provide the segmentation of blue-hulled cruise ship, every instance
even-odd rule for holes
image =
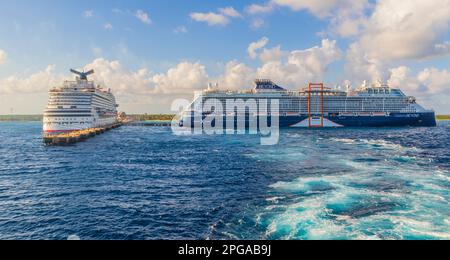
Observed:
[[[415,97],[405,95],[400,89],[391,88],[387,85],[379,83],[372,85],[365,83],[356,89],[347,86],[345,90],[328,88],[321,84],[311,84],[302,90],[294,91],[287,90],[269,80],[256,80],[254,89],[247,91],[226,91],[211,86],[197,95],[192,104],[182,115],[180,124],[187,127],[197,125],[209,115],[222,117],[225,125],[230,117],[238,118],[239,114],[244,114],[247,128],[253,116],[257,118],[264,114],[270,119],[274,116],[279,116],[279,127],[302,127],[311,128],[334,127],[377,127],[400,126],[429,127],[436,126],[435,112],[427,109],[418,104]],[[274,100],[279,104],[278,111],[274,112],[270,107]],[[268,110],[261,111],[260,106],[262,102],[267,103]],[[231,106],[226,105],[228,101],[232,101],[236,104],[242,105]],[[207,109],[203,104],[209,104]],[[252,101],[257,106],[252,106]]]

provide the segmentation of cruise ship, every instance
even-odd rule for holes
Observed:
[[[255,87],[248,91],[233,91],[219,90],[218,85],[212,86],[200,93],[197,93],[193,103],[181,115],[180,125],[186,127],[203,126],[205,118],[209,115],[220,116],[223,120],[225,128],[234,128],[225,124],[234,120],[225,119],[230,116],[235,118],[233,127],[237,127],[237,120],[245,119],[245,127],[249,127],[251,117],[267,116],[269,124],[273,116],[278,116],[280,127],[297,127],[312,128],[335,127],[396,127],[400,126],[429,127],[436,126],[435,112],[427,109],[418,104],[415,97],[405,95],[400,89],[393,88],[381,83],[369,85],[365,83],[356,89],[346,86],[344,90],[339,87],[329,89],[322,84],[312,84],[300,90],[290,91],[276,84],[270,80],[261,79],[255,81]],[[278,102],[279,106],[276,112],[270,110],[270,105],[275,98]],[[230,101],[241,101],[242,106],[228,106],[224,104]],[[263,111],[259,109],[261,101],[265,102],[269,108]],[[247,106],[250,100],[256,102],[257,106]],[[208,103],[209,109],[201,106]],[[215,122],[211,122],[213,127]]]
[[[99,85],[96,85],[93,81],[89,81],[87,77],[95,72],[92,70],[85,72],[80,72],[72,69],[71,72],[77,75],[75,81],[65,81],[62,86],[53,88],[49,90],[49,98],[48,105],[44,113],[43,124],[43,128],[44,134],[53,134],[76,131],[85,129],[108,126],[117,123],[118,117],[116,100],[110,89],[106,90]]]

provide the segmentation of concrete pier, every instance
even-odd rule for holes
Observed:
[[[125,124],[128,126],[139,126],[156,127],[169,127],[172,125],[172,121],[132,121]]]
[[[43,140],[46,145],[68,145],[87,140],[88,139],[104,133],[111,130],[122,126],[122,123],[115,124],[99,128],[93,128],[76,131],[62,134],[52,135],[44,135]]]

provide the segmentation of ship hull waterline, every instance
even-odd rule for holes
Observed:
[[[306,115],[300,116],[279,116],[278,119],[280,128],[327,128],[350,127],[434,127],[437,125],[434,112],[427,112],[423,113],[392,113],[388,116],[323,116],[323,124],[321,118],[315,117],[310,117]],[[205,123],[205,115],[202,120],[197,121],[195,117],[184,117],[180,122],[180,126],[188,128],[203,127]],[[245,129],[249,129],[251,122],[257,122],[257,126],[261,125],[258,117],[251,118],[248,114],[245,118],[245,122],[238,122],[235,116],[233,125],[236,130],[239,125],[245,126]],[[271,127],[272,118],[271,116],[267,116],[263,123]],[[220,121],[223,121],[223,128],[227,130],[227,117],[223,117]],[[211,120],[213,121],[206,123],[210,126],[215,127],[215,120]]]

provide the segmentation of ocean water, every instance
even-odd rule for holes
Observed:
[[[41,123],[0,123],[0,239],[285,239],[450,239],[450,122],[442,122],[435,128],[334,129],[322,130],[282,129],[279,146],[259,146],[259,136],[174,136],[169,128],[147,127],[123,127],[82,143],[66,147],[45,147],[41,140]]]

